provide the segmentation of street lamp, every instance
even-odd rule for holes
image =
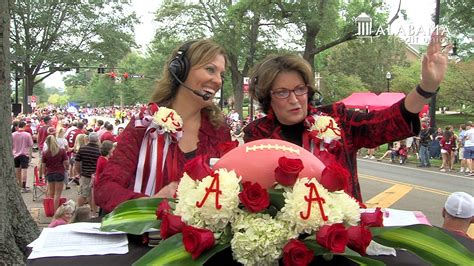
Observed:
[[[392,77],[390,72],[388,72],[386,73],[387,85],[387,92],[390,92],[390,81]]]

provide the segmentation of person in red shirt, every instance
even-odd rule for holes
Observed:
[[[113,154],[115,147],[114,143],[108,140],[105,140],[105,141],[101,143],[100,150],[100,157],[97,159],[96,170],[95,174],[93,178],[93,185],[92,196],[95,200],[95,197],[97,193],[95,189],[102,175],[107,164],[109,159]],[[102,211],[102,210],[98,211],[101,215]]]
[[[41,155],[41,152],[43,149],[44,144],[45,140],[48,135],[48,128],[51,127],[51,117],[47,116],[46,115],[43,119],[44,125],[39,128],[38,133],[38,147]]]
[[[47,179],[48,187],[48,197],[54,199],[54,211],[58,208],[61,195],[63,188],[65,176],[66,169],[68,169],[68,158],[65,150],[60,148],[57,143],[55,135],[49,135],[46,139],[47,150],[42,153],[41,161],[41,165],[39,173],[39,177],[42,178],[44,173]]]
[[[101,136],[100,138],[100,142],[104,142],[104,141],[108,140],[114,143],[117,141],[113,133],[113,128],[115,127],[111,124],[108,124],[105,126],[106,130]]]
[[[145,197],[172,197],[175,193],[179,180],[183,175],[185,162],[197,156],[205,156],[208,164],[210,157],[220,157],[222,153],[219,149],[219,144],[231,141],[230,130],[225,124],[222,113],[212,100],[215,94],[222,88],[223,76],[228,62],[224,49],[211,40],[200,40],[186,43],[174,51],[170,59],[166,64],[163,76],[157,83],[149,109],[133,117],[121,135],[121,139],[97,185],[96,203],[108,213],[120,203],[130,199]],[[169,132],[164,132],[155,139],[152,135],[157,125],[146,119],[153,116],[162,107],[173,109],[175,113],[182,118],[182,135]],[[162,172],[151,166],[158,163],[150,158],[158,154],[155,149],[141,143],[153,145],[164,145],[161,151],[166,151],[166,157],[161,158]],[[185,60],[187,64],[183,67],[177,66]],[[170,141],[168,137],[176,139]]]
[[[385,109],[366,113],[349,110],[343,103],[338,102],[320,107],[313,97],[319,92],[313,87],[315,83],[312,65],[298,55],[270,55],[255,66],[250,76],[250,84],[249,91],[252,98],[257,99],[262,109],[268,116],[253,121],[244,128],[244,142],[248,142],[261,139],[279,139],[287,141],[302,147],[311,152],[321,160],[326,166],[331,165],[338,169],[346,169],[340,171],[341,181],[344,185],[344,191],[362,203],[362,196],[358,179],[356,154],[361,147],[374,148],[384,143],[391,142],[416,135],[420,130],[420,123],[418,114],[431,97],[435,95],[447,69],[449,47],[443,48],[440,40],[445,39],[444,33],[434,32],[426,54],[423,59],[420,84],[411,90],[405,98]]]
[[[77,128],[69,131],[66,136],[66,139],[68,143],[68,145],[70,149],[74,148],[76,137],[80,134],[84,134],[88,133],[84,130],[84,123],[79,121],[78,123],[77,121]]]

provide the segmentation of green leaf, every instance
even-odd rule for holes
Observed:
[[[133,264],[134,266],[149,265],[169,265],[167,266],[176,265],[185,265],[189,266],[198,265],[204,265],[204,263],[217,253],[231,246],[229,243],[223,244],[218,243],[210,249],[202,253],[200,257],[195,260],[192,259],[191,254],[186,251],[182,242],[182,234],[177,234],[165,240],[164,240],[156,247],[151,250],[141,258]]]
[[[283,194],[283,189],[268,189],[268,191],[270,198],[271,205],[275,207],[279,210],[285,205],[285,200]]]
[[[132,234],[139,235],[151,228],[159,229],[161,222],[156,216],[156,210],[159,204],[164,198],[142,198],[140,199],[135,199],[124,202],[118,206],[110,213],[103,218],[101,226],[101,231],[115,231],[113,230],[123,231]]]
[[[426,225],[418,224],[420,225],[414,225],[402,227],[397,227],[371,228],[374,241],[384,245],[396,248],[403,248],[409,250],[430,263],[434,265],[471,265],[474,260],[474,254],[452,237],[438,228]]]

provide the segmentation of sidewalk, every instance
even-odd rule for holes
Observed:
[[[34,171],[34,167],[38,164],[39,156],[38,152],[33,152],[33,158],[30,163],[30,167],[28,169],[27,186],[30,187],[30,192],[21,194],[25,203],[33,218],[37,223],[40,229],[48,226],[52,219],[52,217],[46,217],[43,207],[43,200],[47,195],[41,195],[41,191],[39,194],[40,195],[36,201],[33,201],[33,193]],[[69,185],[71,189],[67,190],[64,189],[60,197],[66,198],[67,200],[71,199],[77,202],[77,192],[79,187],[73,183]],[[42,187],[45,191],[46,191],[46,187]]]

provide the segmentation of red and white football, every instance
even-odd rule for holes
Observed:
[[[273,186],[275,182],[275,170],[278,166],[278,158],[285,157],[292,159],[301,159],[304,167],[298,177],[315,177],[319,180],[322,172],[325,166],[318,158],[308,151],[301,147],[286,141],[271,139],[263,139],[261,140],[253,141],[237,147],[225,154],[212,168],[217,169],[224,168],[228,170],[234,170],[238,175],[242,176],[242,182],[246,181],[257,182],[264,188],[269,188]]]

